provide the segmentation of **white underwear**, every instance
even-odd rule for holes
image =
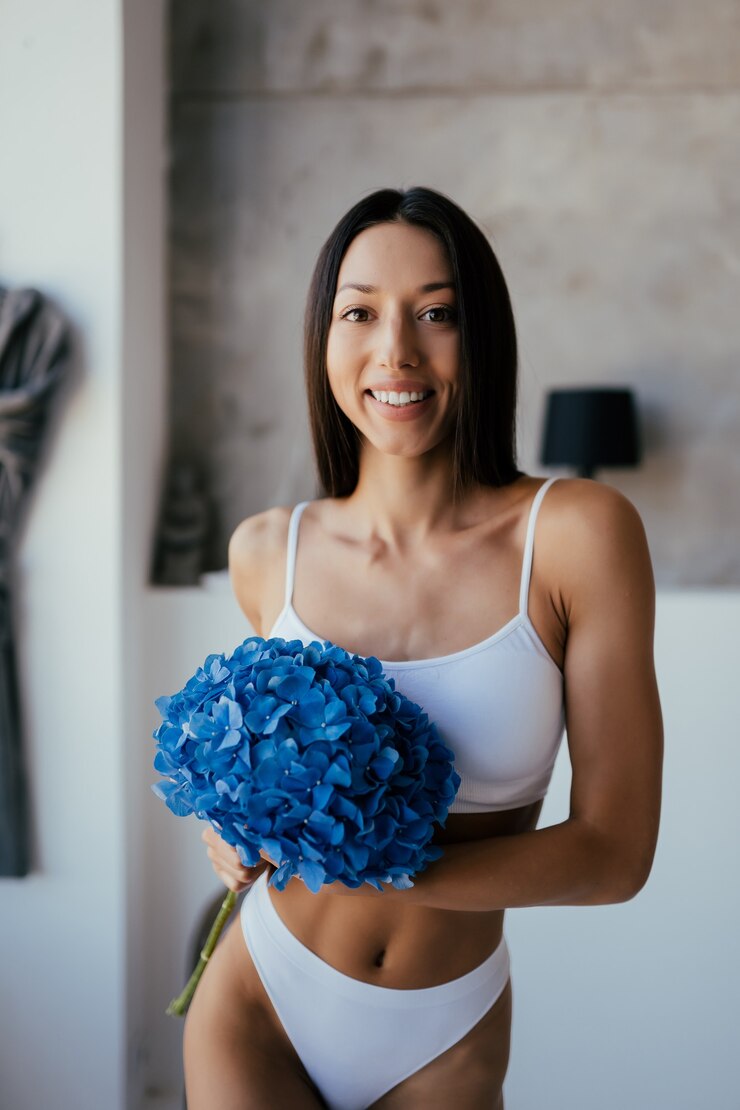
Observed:
[[[331,1110],[365,1110],[381,1096],[459,1041],[486,1013],[504,990],[511,970],[506,937],[480,965],[460,977],[430,988],[404,989],[382,987],[346,975],[317,956],[290,932],[269,898],[266,871],[261,874],[244,898],[240,913],[242,929],[249,952],[278,1017],[312,1081]]]

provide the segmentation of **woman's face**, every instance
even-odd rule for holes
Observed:
[[[442,245],[435,236],[422,228],[386,222],[364,230],[353,239],[340,265],[327,346],[327,367],[330,386],[339,407],[360,432],[361,439],[390,454],[414,457],[436,446],[451,433],[459,382],[460,338],[451,269]],[[428,398],[398,407],[388,402],[409,400],[404,393],[429,393]],[[372,392],[392,395],[385,401],[374,398]]]

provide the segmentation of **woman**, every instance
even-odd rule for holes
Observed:
[[[585,479],[546,480],[515,468],[516,339],[508,291],[491,247],[474,222],[447,198],[430,189],[380,190],[352,207],[321,248],[305,313],[305,367],[313,441],[324,498],[251,516],[236,528],[229,545],[230,574],[238,603],[259,635],[332,641],[352,652],[377,656],[400,690],[426,710],[453,751],[462,782],[444,828],[435,837],[445,854],[415,877],[412,890],[327,886],[315,895],[296,877],[280,892],[265,885],[275,863],[267,858],[242,904],[241,927],[230,928],[215,952],[185,1020],[184,1055],[188,1110],[329,1107],[333,1110],[501,1107],[509,1053],[512,992],[503,922],[506,907],[603,904],[628,900],[641,889],[650,871],[658,832],[663,728],[653,662],[654,582],[644,528],[632,503],[612,488]],[[573,774],[569,818],[554,827],[535,829],[565,725]],[[215,871],[232,890],[240,891],[255,878],[211,828],[204,835]]]

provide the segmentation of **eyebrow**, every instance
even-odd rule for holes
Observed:
[[[417,293],[426,293],[448,288],[453,290],[457,289],[455,285],[452,281],[447,280],[445,281],[427,283],[419,287]],[[379,293],[378,287],[371,285],[359,283],[344,283],[337,292],[337,295],[346,289],[354,289],[368,295]]]

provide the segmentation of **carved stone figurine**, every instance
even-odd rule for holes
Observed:
[[[197,584],[204,564],[210,517],[208,499],[201,487],[196,468],[192,463],[180,462],[172,466],[169,476],[159,524],[154,574],[154,581],[158,584],[180,586]]]

